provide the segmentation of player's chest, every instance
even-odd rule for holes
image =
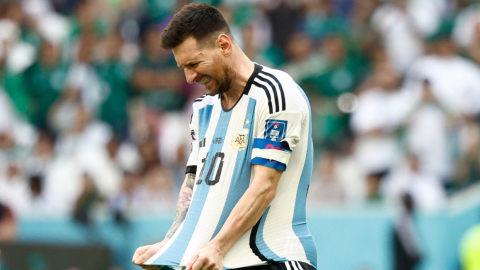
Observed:
[[[199,136],[201,150],[208,149],[209,152],[213,151],[217,152],[222,151],[228,152],[233,151],[244,151],[252,141],[251,135],[254,133],[255,104],[256,104],[255,100],[247,97],[243,97],[231,110],[224,111],[219,101],[213,106],[211,118],[204,122],[200,122],[200,129],[204,128],[203,133],[201,129]]]

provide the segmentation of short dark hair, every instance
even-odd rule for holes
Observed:
[[[228,23],[218,9],[207,4],[201,3],[192,3],[185,6],[176,14],[162,33],[162,40],[160,45],[165,49],[173,49],[179,45],[190,36],[193,36],[198,42],[203,43],[209,41],[213,34],[221,32],[233,39]]]

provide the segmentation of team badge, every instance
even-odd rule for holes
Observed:
[[[236,129],[235,132],[232,137],[231,144],[232,148],[238,151],[241,151],[246,149],[248,142],[248,136],[249,130],[247,129]]]

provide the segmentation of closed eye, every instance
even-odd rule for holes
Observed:
[[[184,67],[190,68],[198,66],[199,62],[195,63],[188,64]]]

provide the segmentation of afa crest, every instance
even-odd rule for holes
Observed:
[[[240,151],[245,150],[248,144],[248,136],[249,130],[247,129],[236,129],[235,132],[232,137],[231,144],[232,148],[238,151]]]

